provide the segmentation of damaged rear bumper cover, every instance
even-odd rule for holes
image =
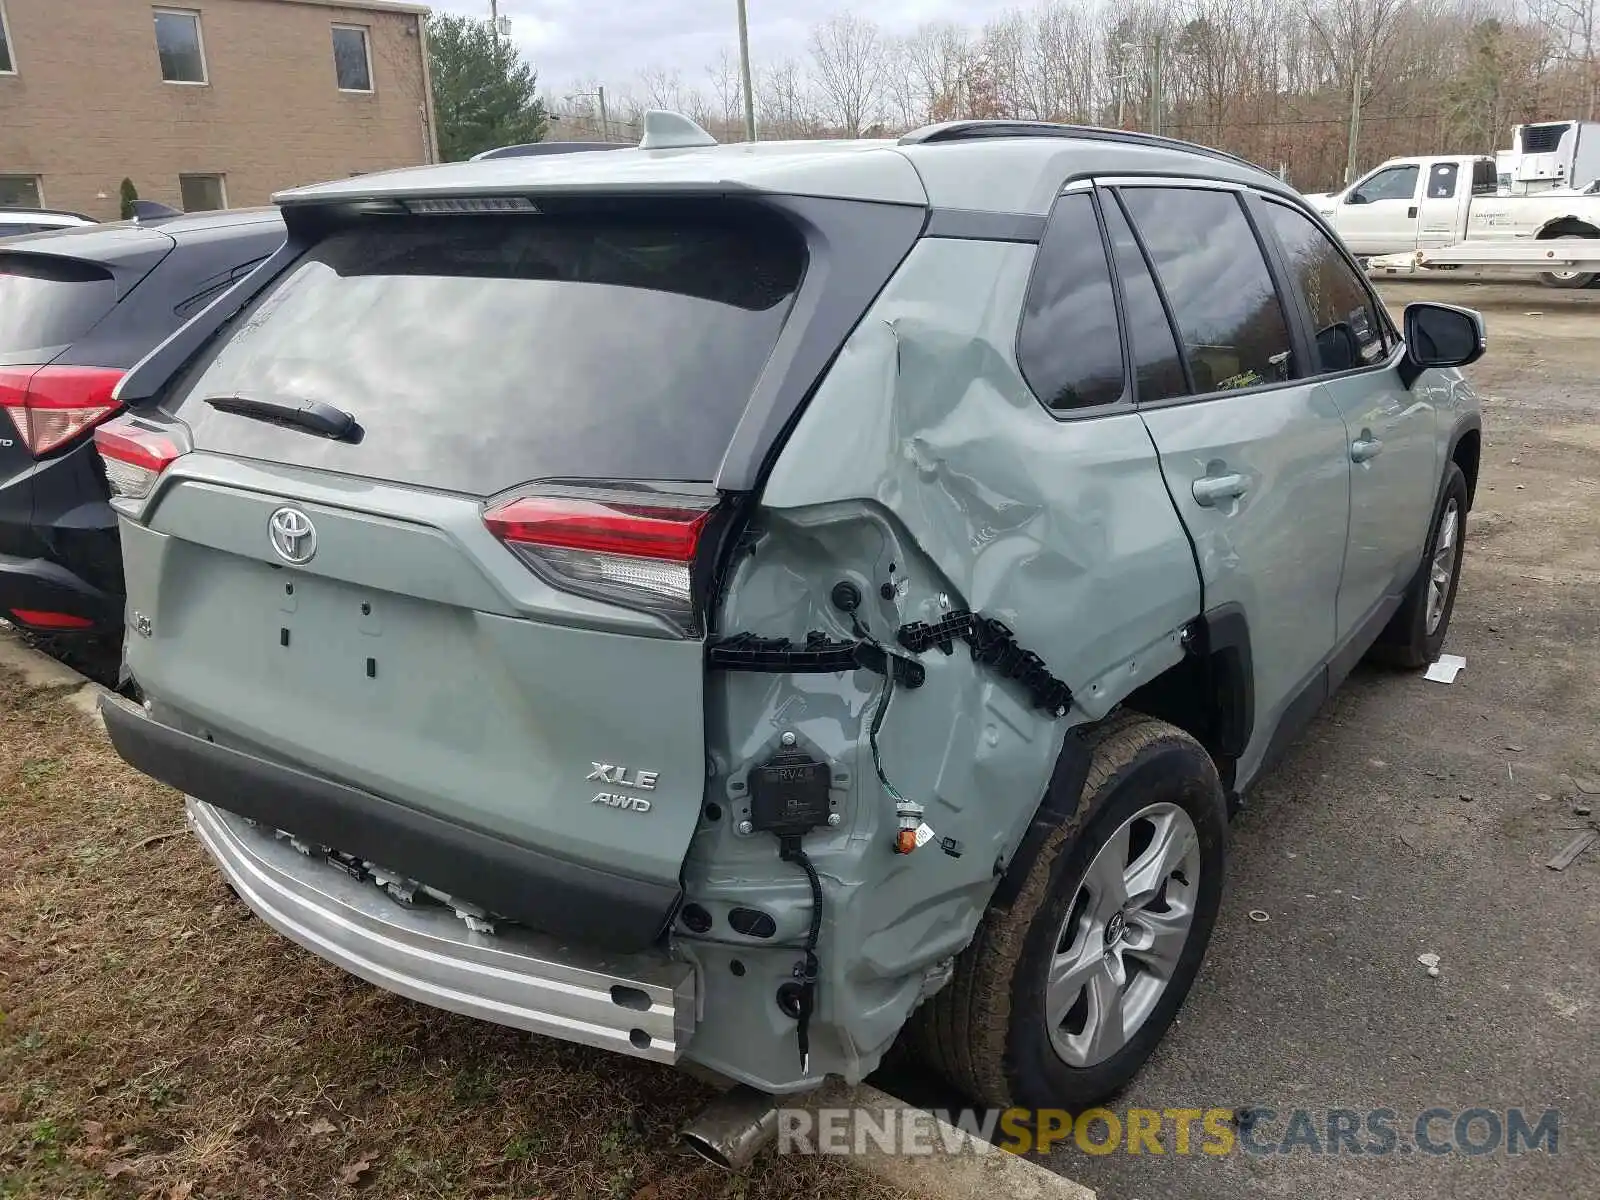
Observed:
[[[644,951],[656,944],[677,904],[681,891],[676,885],[633,878],[573,862],[413,809],[384,797],[187,733],[116,697],[107,697],[100,706],[108,733],[119,755],[138,770],[186,794],[319,845],[374,862],[549,935],[586,945],[624,952]]]
[[[692,1032],[695,1007],[693,968],[662,956],[584,956],[559,943],[519,929],[491,937],[471,932],[445,908],[403,908],[369,882],[357,881],[326,862],[303,854],[273,834],[192,797],[186,802],[189,824],[245,903],[278,932],[338,966],[382,988],[435,1007],[565,1040],[665,1063],[677,1062]]]

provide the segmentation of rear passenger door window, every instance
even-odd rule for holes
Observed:
[[[1136,382],[1136,400],[1144,404],[1186,395],[1189,391],[1176,339],[1147,262],[1117,199],[1107,194],[1101,202],[1118,278],[1121,284],[1128,339]]]
[[[1329,236],[1306,215],[1279,203],[1267,202],[1259,208],[1281,246],[1294,285],[1304,300],[1314,335],[1317,373],[1334,373],[1378,364],[1387,358],[1382,315],[1367,288]]]
[[[1294,377],[1289,328],[1262,251],[1236,193],[1225,190],[1167,187],[1132,187],[1121,193],[1173,313],[1195,392],[1201,394],[1270,385]]]
[[[1458,174],[1458,165],[1454,163],[1441,163],[1433,166],[1429,174],[1427,185],[1427,197],[1431,199],[1447,199],[1455,197]]]
[[[1039,399],[1052,410],[1071,410],[1115,403],[1125,392],[1124,365],[1109,267],[1092,194],[1083,192],[1066,195],[1057,202],[1040,245],[1018,336],[1017,359],[1024,378]]]

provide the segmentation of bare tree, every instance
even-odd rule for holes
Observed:
[[[1575,68],[1582,81],[1582,106],[1585,119],[1594,120],[1600,93],[1600,60],[1596,57],[1600,46],[1600,0],[1532,0],[1532,15],[1549,30],[1554,59]]]
[[[825,121],[842,136],[854,139],[887,115],[887,45],[876,23],[841,12],[812,28],[809,49],[814,84]]]
[[[724,47],[714,61],[706,68],[716,115],[716,128],[707,127],[720,141],[738,141],[744,139],[743,116],[743,91],[739,66],[736,58],[729,48]]]
[[[1414,0],[1306,0],[1306,15],[1316,46],[1325,59],[1332,76],[1342,84],[1351,102],[1345,177],[1347,182],[1356,174],[1361,108],[1382,84],[1395,53],[1391,36],[1398,20]]]
[[[1161,131],[1219,146],[1280,172],[1307,191],[1329,187],[1358,168],[1398,154],[1489,152],[1503,144],[1513,123],[1584,116],[1600,108],[1600,0],[1099,0],[1014,0],[1017,7],[982,26],[934,22],[895,38],[867,20],[842,14],[819,22],[803,57],[760,63],[753,83],[760,124],[773,139],[860,135],[881,122],[900,128],[960,117],[1039,118],[1147,128],[1158,113]],[[740,137],[740,91],[730,46],[690,88],[676,70],[652,70],[606,94],[613,127],[629,129],[649,106],[686,111],[723,139]],[[573,120],[552,126],[555,136],[593,135],[592,102],[579,97],[567,104]]]
[[[791,58],[763,66],[755,72],[754,83],[758,114],[758,125],[764,138],[804,138],[821,136],[822,126],[807,80],[800,63]]]

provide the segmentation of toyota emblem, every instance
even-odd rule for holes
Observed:
[[[315,528],[309,517],[300,509],[285,506],[274,511],[269,520],[269,534],[274,551],[288,563],[301,564],[308,562],[315,554],[317,546],[317,537]]]

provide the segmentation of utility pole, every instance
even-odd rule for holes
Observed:
[[[746,141],[754,142],[757,138],[749,45],[746,0],[737,0],[737,12],[741,81],[743,96]]]
[[[1151,134],[1160,134],[1162,119],[1162,34],[1155,33],[1152,40],[1153,48],[1150,81],[1150,115],[1149,126]]]
[[[1347,185],[1353,181],[1357,168],[1357,156],[1363,82],[1361,58],[1359,48],[1355,54],[1352,70],[1352,83],[1351,106],[1346,169],[1344,181]]]
[[[602,142],[609,141],[609,126],[603,85],[597,85],[597,95],[599,116],[601,128],[601,138]]]

